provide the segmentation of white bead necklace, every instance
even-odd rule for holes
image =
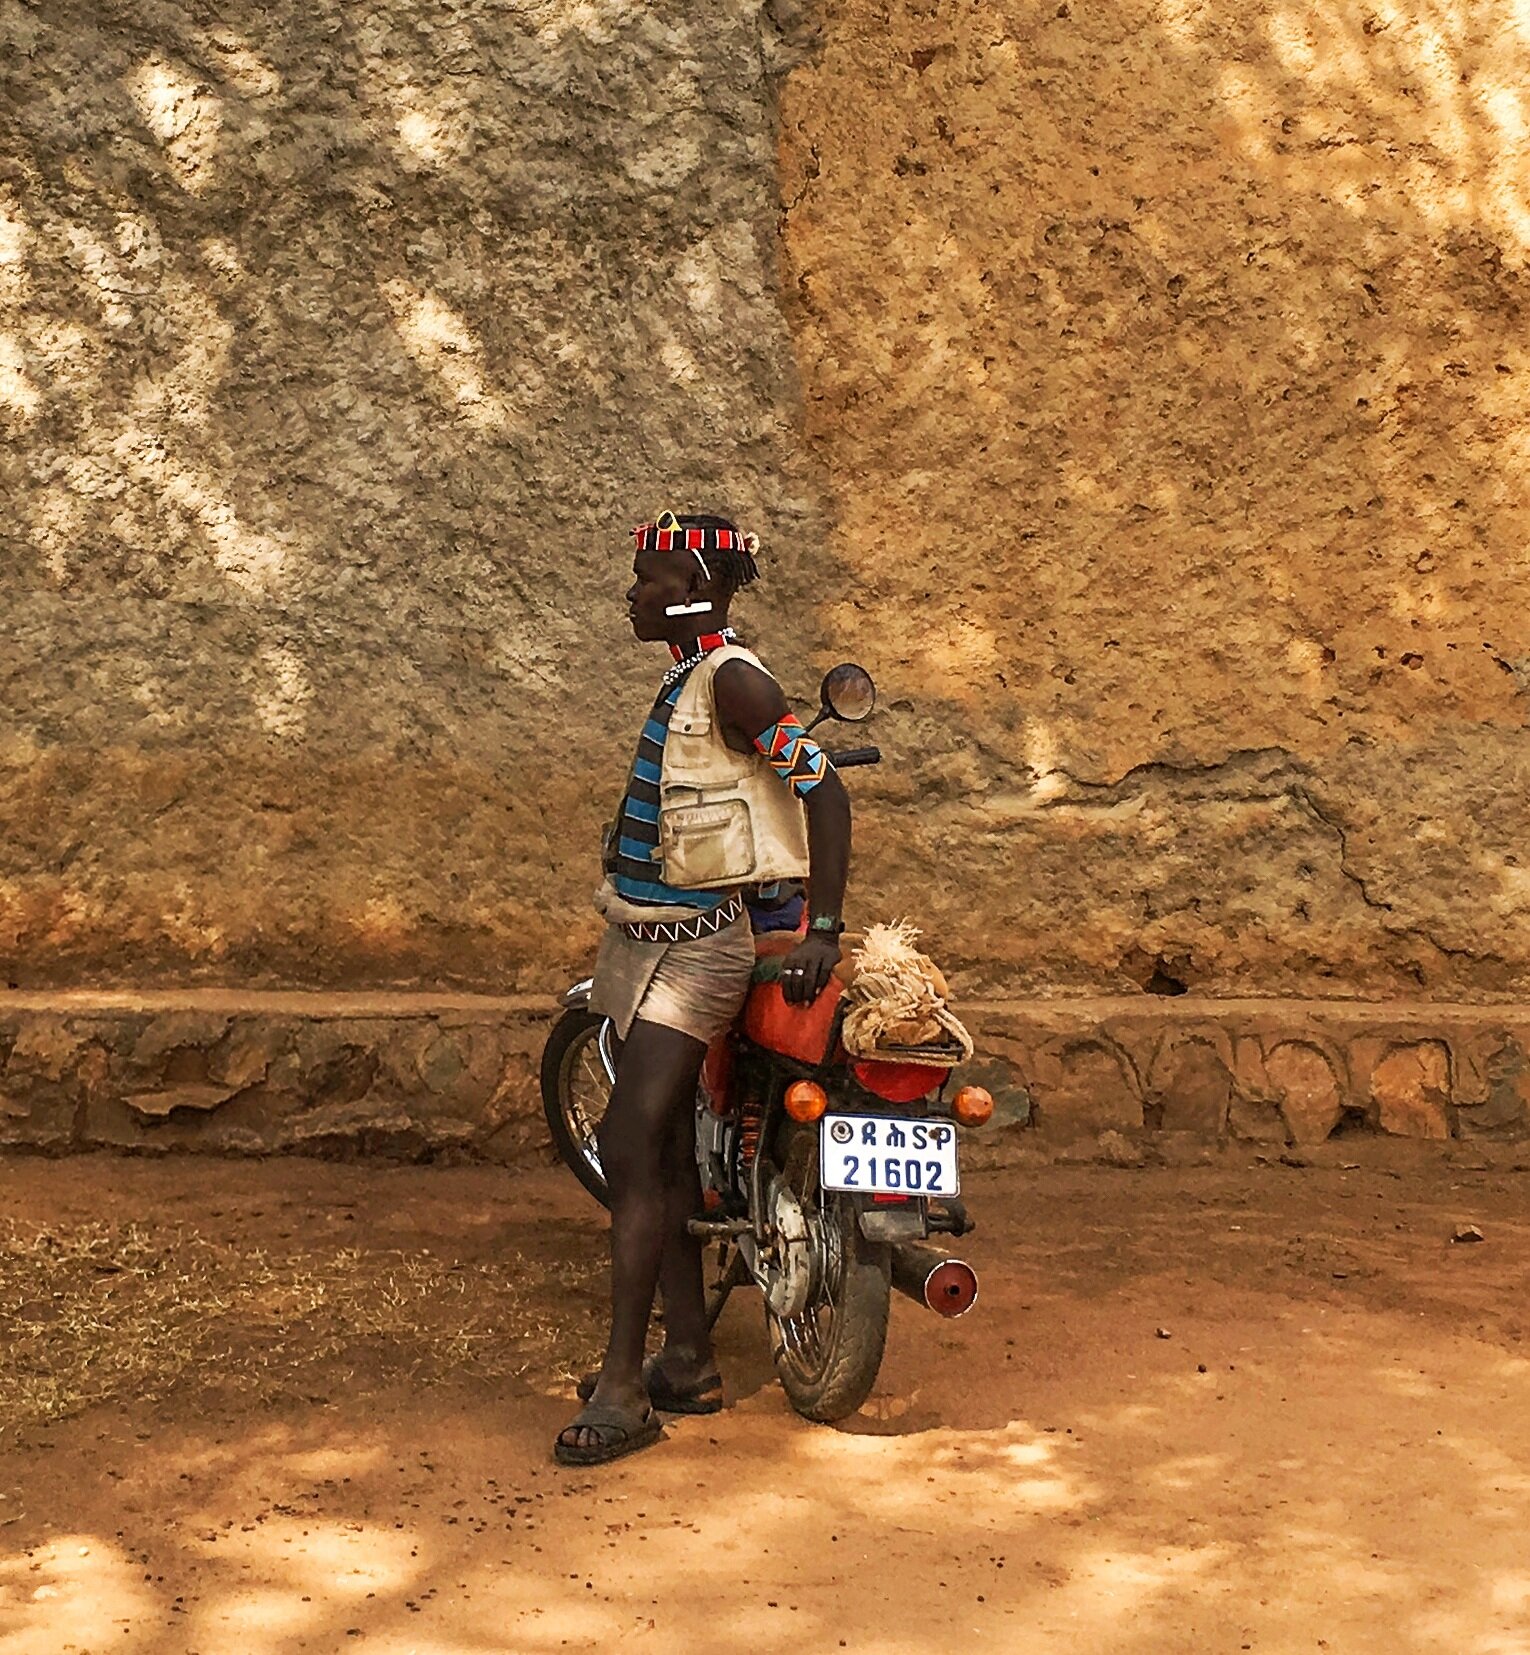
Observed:
[[[699,651],[676,662],[664,675],[661,681],[660,692],[664,692],[683,677],[708,654],[712,652],[709,648]],[[724,644],[735,643],[737,635],[735,629],[728,627],[723,627],[718,634],[711,634],[707,636],[720,636]]]

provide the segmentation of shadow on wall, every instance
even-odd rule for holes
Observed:
[[[783,107],[783,186],[792,306],[812,442],[836,488],[836,549],[855,581],[836,618],[907,707],[920,762],[879,782],[897,825],[873,839],[861,873],[888,902],[904,896],[902,865],[931,869],[926,907],[971,986],[1149,988],[1155,977],[1212,993],[1522,995],[1529,979],[1525,703],[1530,637],[1523,614],[1530,375],[1523,328],[1530,23],[1515,4],[1221,6],[1157,0],[1109,8],[1012,4],[889,15],[862,0],[833,0],[821,59],[790,77]]]
[[[0,853],[0,986],[99,978],[539,986],[583,945],[603,794],[619,792],[647,657],[616,655],[617,690],[594,664],[625,645],[626,527],[664,505],[703,500],[756,522],[785,565],[777,592],[793,597],[793,550],[817,513],[794,483],[787,339],[772,296],[773,156],[767,95],[779,45],[753,0],[729,0],[699,20],[684,6],[593,0],[460,7],[444,18],[403,0],[358,12],[322,3],[222,7],[215,22],[173,7],[0,9],[11,123],[0,157],[0,476],[10,503],[0,584],[22,646],[1,668],[10,716],[0,752],[0,805],[21,830]],[[788,617],[769,636],[800,648],[804,629]]]

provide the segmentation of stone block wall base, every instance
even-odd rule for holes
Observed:
[[[100,1148],[472,1159],[510,1164],[546,1155],[537,1079],[539,1054],[556,1007],[538,996],[189,991],[0,993],[0,1145],[57,1153]],[[1530,1006],[1139,997],[969,1003],[960,1008],[979,1050],[965,1077],[989,1085],[999,1105],[982,1137],[996,1151],[1025,1145],[1073,1154],[1092,1143],[1107,1160],[1154,1140],[1167,1150],[1232,1143],[1306,1149],[1343,1136],[1395,1141],[1514,1140],[1530,1135]]]
[[[1306,1148],[1349,1135],[1426,1141],[1516,1139],[1530,1133],[1530,1005],[1207,998],[1187,996],[984,1003],[964,1009],[979,1055],[974,1067],[995,1093],[998,1118],[1024,1122],[1053,1143],[1114,1133],[1131,1140],[1150,1135]]]
[[[145,992],[8,993],[0,996],[0,1144],[53,1152],[108,1148],[144,1152],[190,1150],[237,1154],[296,1153],[420,1160],[450,1158],[511,1163],[540,1155],[547,1144],[536,1083],[540,1051],[555,1010],[546,998],[461,995],[272,993],[190,990]]]

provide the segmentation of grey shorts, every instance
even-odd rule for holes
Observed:
[[[613,1020],[620,1038],[626,1038],[633,1022],[639,1020],[673,1028],[708,1044],[729,1027],[744,1004],[755,963],[754,940],[747,911],[712,936],[674,944],[633,941],[616,925],[609,926],[598,950],[590,1007]]]

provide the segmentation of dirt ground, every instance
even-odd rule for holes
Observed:
[[[871,1404],[839,1430],[795,1418],[771,1376],[755,1297],[736,1295],[721,1326],[730,1408],[717,1418],[677,1421],[655,1449],[598,1473],[559,1470],[547,1450],[571,1410],[569,1377],[598,1345],[602,1216],[562,1174],[316,1164],[85,1158],[0,1161],[0,1308],[7,1352],[0,1418],[0,1655],[280,1655],[357,1650],[420,1655],[637,1647],[675,1651],[1006,1649],[1031,1652],[1366,1651],[1520,1655],[1530,1652],[1530,1369],[1524,1346],[1530,1223],[1524,1174],[1459,1166],[1056,1168],[971,1174],[967,1194],[981,1227],[964,1249],[984,1277],[979,1306],[951,1325],[897,1300],[887,1362]],[[1486,1239],[1451,1241],[1466,1220]]]

